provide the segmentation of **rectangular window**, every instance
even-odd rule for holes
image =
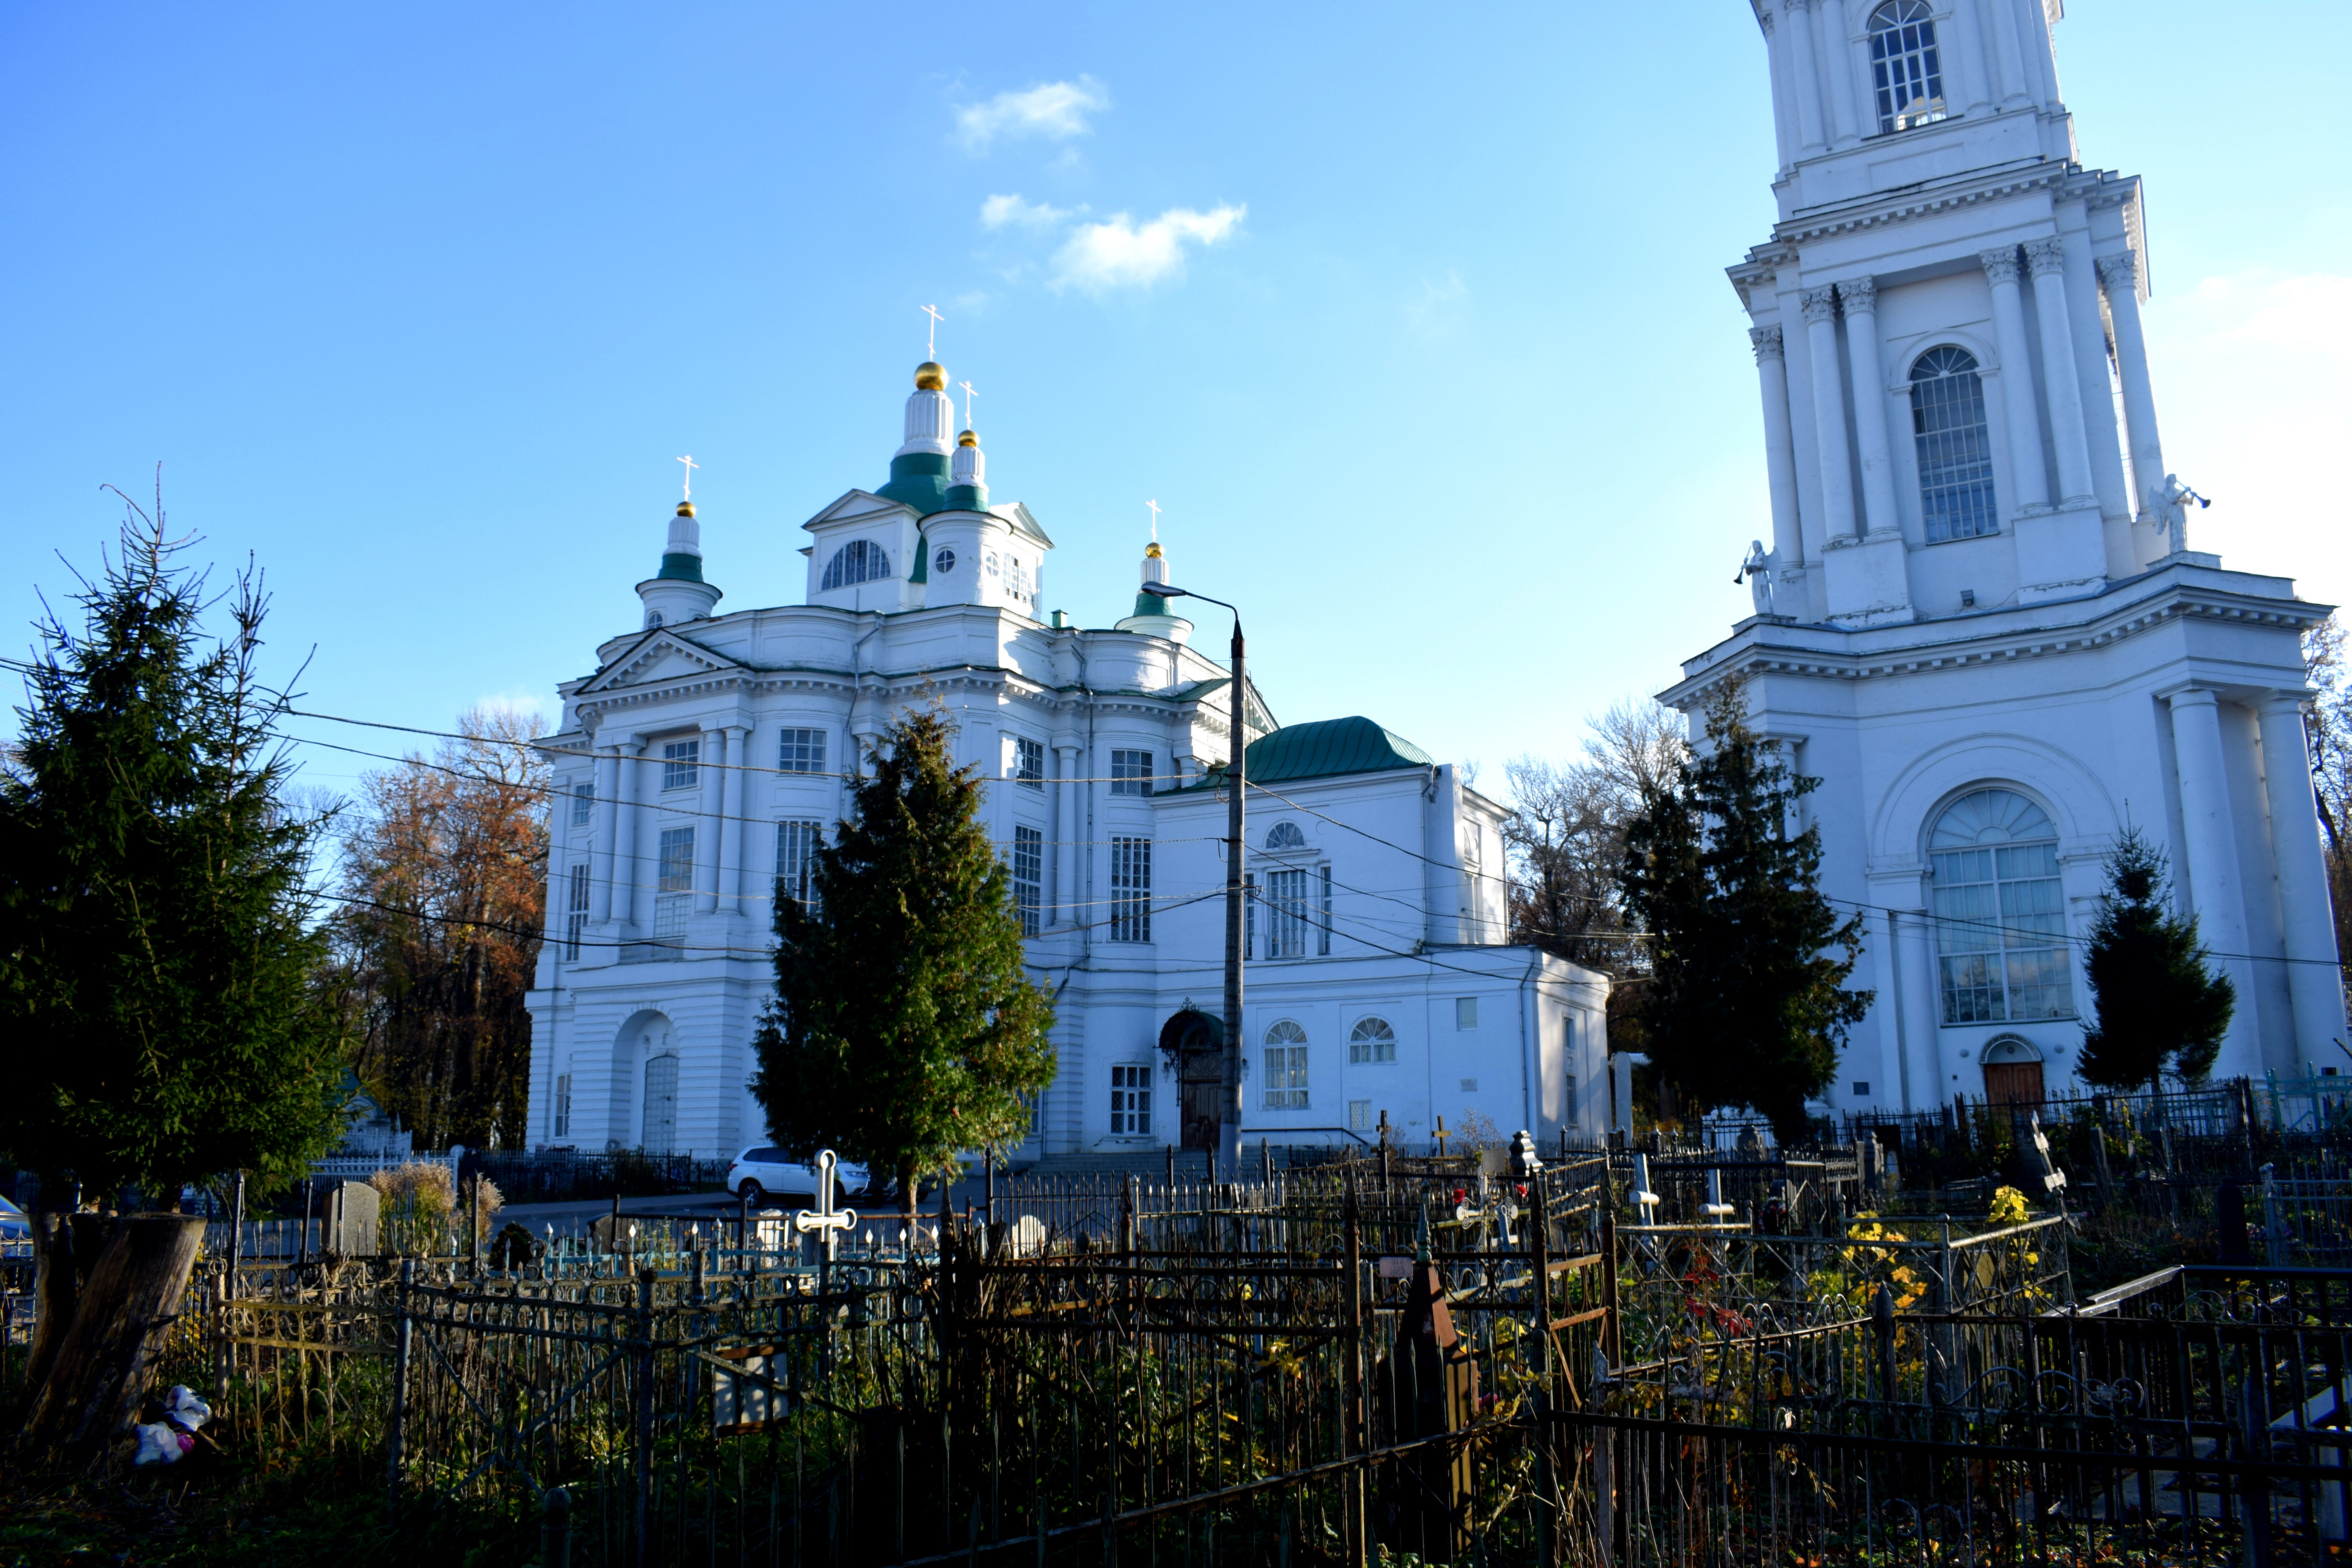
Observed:
[[[1255,934],[1257,897],[1255,874],[1244,873],[1243,892],[1244,910],[1244,931],[1242,947],[1242,956],[1245,962],[1255,961],[1256,954]]]
[[[1045,779],[1045,747],[1043,742],[1017,736],[1013,739],[1014,750],[1013,777],[1017,783],[1034,788],[1042,789]]]
[[[1269,1110],[1300,1110],[1308,1109],[1307,1047],[1304,1043],[1283,1046],[1268,1045],[1264,1050],[1265,1107]]]
[[[571,824],[574,826],[586,826],[593,818],[594,797],[594,783],[591,780],[576,784],[572,790]]]
[[[781,772],[797,773],[821,773],[826,771],[826,731],[815,728],[785,728],[781,731],[778,766]]]
[[[1148,1136],[1151,1131],[1150,1068],[1148,1064],[1115,1064],[1112,1068],[1110,1134],[1114,1136]]]
[[[1318,956],[1329,956],[1331,950],[1332,882],[1330,867],[1325,865],[1319,868],[1320,889],[1319,921],[1318,924],[1317,948]]]
[[[663,789],[667,790],[693,787],[698,781],[699,740],[666,742],[663,748]]]
[[[1360,1132],[1372,1131],[1374,1128],[1372,1103],[1367,1099],[1348,1101],[1349,1127],[1350,1131]]]
[[[1946,1025],[2072,1017],[2071,967],[2064,942],[2063,895],[2054,842],[1941,851],[1930,856],[1944,1019]]]
[[[661,830],[659,837],[655,935],[658,940],[683,936],[692,898],[695,828],[689,826]]]
[[[822,843],[821,824],[813,820],[789,820],[779,823],[776,872],[779,883],[779,896],[796,900],[814,913],[819,903],[814,878],[815,852]]]
[[[579,959],[590,907],[590,867],[582,862],[572,868],[568,885],[566,913],[565,958],[575,962]]]
[[[1012,880],[1023,935],[1034,936],[1039,931],[1042,893],[1043,831],[1026,826],[1015,826],[1012,868]]]
[[[551,1094],[550,1121],[550,1138],[561,1140],[569,1137],[571,1132],[571,1110],[572,1077],[569,1073],[555,1075]]]
[[[1459,1091],[1465,1094],[1477,1092],[1478,1081],[1475,1078],[1466,1078],[1459,1080]]]
[[[1456,1030],[1475,1030],[1478,1026],[1478,999],[1474,996],[1456,998]]]
[[[1112,755],[1110,795],[1147,796],[1152,793],[1152,775],[1153,755],[1150,751],[1113,750]]]
[[[1141,942],[1151,941],[1151,842],[1150,838],[1114,837],[1111,840],[1111,907],[1110,941]]]
[[[1576,1124],[1579,1117],[1578,1079],[1576,1074],[1564,1075],[1563,1085],[1563,1121],[1571,1125]]]
[[[1265,957],[1273,959],[1303,957],[1306,952],[1307,928],[1307,873],[1303,870],[1276,870],[1267,873],[1268,929]]]

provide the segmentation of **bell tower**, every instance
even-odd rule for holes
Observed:
[[[1772,614],[1855,627],[1934,618],[1972,608],[2088,596],[2183,548],[2168,489],[2138,313],[2147,281],[2137,180],[2082,167],[2055,73],[2052,32],[2061,0],[1751,0],[1767,45],[1780,155],[1775,232],[1729,274],[1750,315],[1763,405],[1774,538],[1770,563]]]

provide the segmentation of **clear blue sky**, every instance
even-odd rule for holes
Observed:
[[[1749,537],[1768,533],[1753,368],[1726,267],[1768,233],[1772,156],[1762,44],[1745,4],[1248,7],[1234,5],[70,5],[17,0],[0,10],[0,281],[7,373],[0,424],[0,622],[19,629],[112,535],[108,481],[143,494],[160,460],[172,519],[225,563],[253,551],[270,574],[281,669],[312,647],[311,706],[429,726],[485,698],[543,698],[640,615],[630,588],[655,567],[683,452],[695,456],[709,572],[730,610],[799,598],[801,521],[844,489],[884,479],[929,302],[945,312],[939,357],[976,386],[995,496],[1026,501],[1056,540],[1045,600],[1096,626],[1126,612],[1154,498],[1177,576],[1249,607],[1255,665],[1286,721],[1365,711],[1442,756],[1481,762],[1572,750],[1589,711],[1659,686],[1747,609],[1732,574]],[[2148,316],[2170,465],[2219,501],[2191,535],[2233,565],[2294,573],[2312,598],[2352,595],[2340,467],[2352,437],[2352,231],[2340,106],[2281,64],[2352,55],[2352,7],[2332,0],[2242,9],[2186,0],[2073,0],[2059,62],[2087,161],[2147,179],[2156,300]],[[360,764],[313,752],[329,784]]]

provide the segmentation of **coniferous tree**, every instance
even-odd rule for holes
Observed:
[[[2211,973],[2199,938],[2196,918],[2174,911],[2168,858],[2136,828],[2128,828],[2106,861],[2106,884],[2084,961],[2093,1002],[2093,1022],[2086,1026],[2078,1070],[2086,1082],[2121,1089],[2152,1085],[2167,1070],[2195,1082],[2208,1076],[2234,1012],[2234,987],[2227,976]]]
[[[267,1187],[288,1184],[331,1144],[340,1126],[346,1034],[308,879],[321,820],[287,803],[289,763],[275,725],[288,700],[260,685],[257,658],[267,600],[256,574],[241,574],[227,599],[231,635],[206,647],[203,575],[176,568],[159,504],[152,519],[132,506],[118,558],[79,597],[85,626],[43,623],[16,747],[0,781],[0,1034],[12,1043],[10,1079],[0,1097],[0,1151],[61,1187],[68,1174],[95,1195],[134,1183],[151,1205],[175,1208],[184,1184],[243,1168]]]
[[[1706,752],[1682,761],[1671,779],[1647,789],[1643,808],[1628,826],[1624,884],[1629,913],[1650,934],[1651,973],[1640,1016],[1653,1068],[1689,1111],[1745,1104],[1768,1117],[1783,1143],[1804,1137],[1806,1100],[1830,1084],[1846,1031],[1867,1010],[1872,994],[1843,989],[1858,957],[1863,922],[1857,915],[1842,922],[1818,889],[1819,829],[1790,832],[1797,803],[1820,782],[1798,775],[1743,721],[1744,692],[1727,681],[1707,703]]]
[[[776,1142],[805,1158],[822,1145],[898,1180],[902,1215],[912,1217],[919,1178],[950,1170],[960,1150],[1010,1147],[1026,1135],[1028,1098],[1054,1079],[1051,1001],[1024,973],[1022,935],[1006,868],[976,817],[982,789],[971,770],[952,767],[947,718],[936,709],[907,715],[883,734],[872,775],[856,781],[853,815],[814,855],[812,900],[804,905],[780,880],[776,906],[776,988],[755,1044],[760,1064],[753,1086]]]

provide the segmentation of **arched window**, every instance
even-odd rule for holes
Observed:
[[[1265,847],[1269,850],[1279,850],[1305,847],[1306,841],[1302,831],[1294,822],[1285,821],[1276,824],[1268,832],[1265,840]]]
[[[1370,1016],[1359,1021],[1351,1031],[1349,1038],[1349,1060],[1351,1064],[1392,1063],[1396,1060],[1396,1041],[1393,1029],[1386,1020],[1376,1016]]]
[[[1881,133],[1888,133],[1947,118],[1940,72],[1940,55],[1928,0],[1889,0],[1873,14],[1870,24],[1871,53]]]
[[[2054,825],[2039,805],[2014,791],[1995,788],[1974,791],[1947,807],[1928,839],[1944,1023],[1956,1024],[2063,1017],[2073,1016],[2069,956]]]
[[[892,574],[890,562],[887,552],[879,545],[868,540],[859,539],[845,544],[830,559],[821,583],[821,592],[889,578]]]
[[[1966,350],[1947,344],[1930,350],[1915,363],[1910,374],[1915,435],[1927,542],[1937,542],[1976,537],[1999,531],[1988,424],[1978,363]]]
[[[1308,1108],[1307,1037],[1300,1025],[1286,1019],[1274,1023],[1265,1035],[1264,1051],[1265,1108],[1270,1110],[1300,1110]]]
[[[673,1052],[650,1057],[646,1066],[644,1109],[640,1144],[645,1153],[667,1154],[675,1144],[678,1079],[678,1057]]]

